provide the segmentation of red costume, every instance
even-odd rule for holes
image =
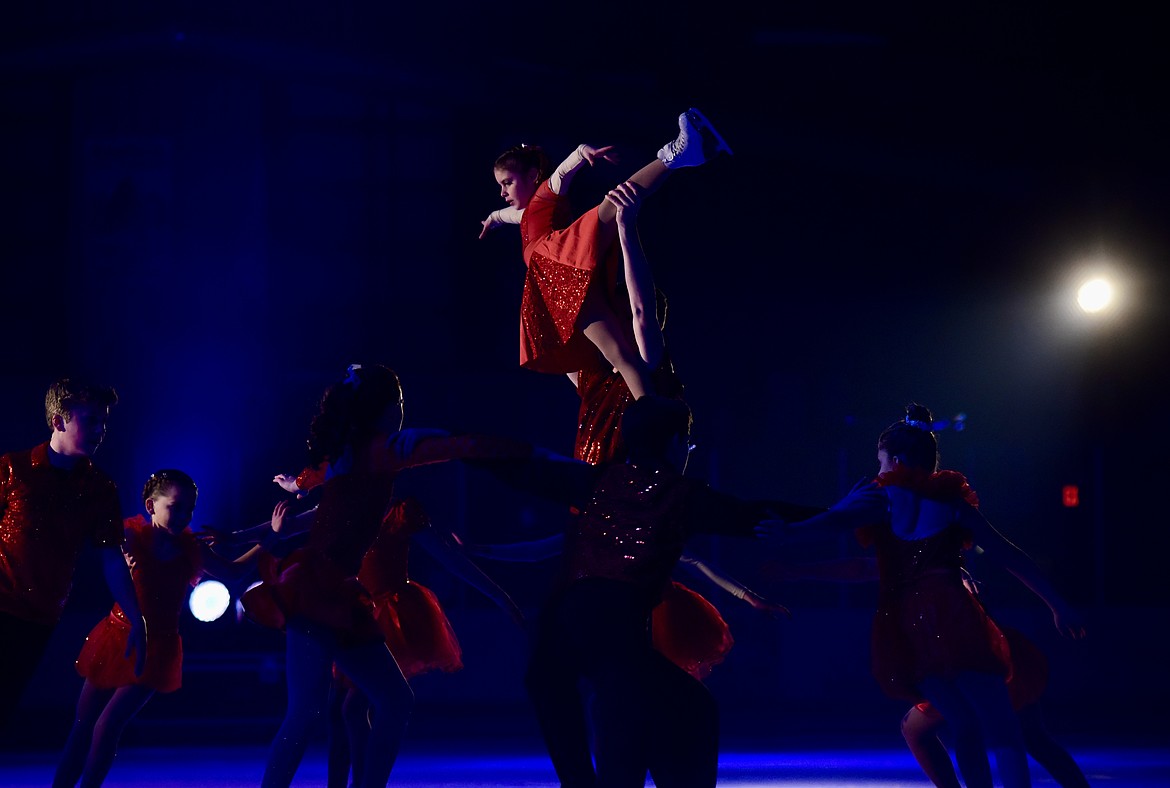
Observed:
[[[342,638],[352,643],[379,641],[390,637],[376,618],[378,608],[373,597],[396,593],[411,622],[416,616],[445,619],[429,591],[406,580],[406,554],[400,541],[425,521],[425,514],[406,503],[390,509],[394,479],[400,471],[415,466],[452,460],[489,457],[528,456],[530,447],[499,439],[469,437],[427,438],[405,459],[386,446],[387,436],[381,435],[354,449],[353,469],[325,480],[307,544],[282,560],[264,553],[259,562],[262,584],[245,593],[243,601],[247,615],[264,625],[282,629],[290,616],[300,615],[338,630]],[[386,540],[373,559],[392,558],[387,565],[367,570],[365,560],[371,547],[385,536]],[[367,588],[359,578],[359,573],[375,587]],[[382,619],[395,617],[393,612],[381,612]],[[438,658],[451,665],[447,655]],[[434,608],[424,613],[434,600]]]
[[[1042,651],[1020,631],[1012,627],[1000,624],[999,627],[1005,637],[1010,650],[1010,671],[1006,679],[1006,683],[1012,707],[1018,711],[1037,702],[1045,690],[1048,680],[1048,661]],[[929,714],[937,714],[929,701],[923,701],[916,704],[920,711]]]
[[[78,555],[86,542],[101,547],[118,546],[124,542],[120,505],[115,484],[87,458],[81,458],[69,471],[50,464],[48,442],[29,450],[0,455],[0,612],[23,620],[51,626],[57,622],[68,596]]]
[[[408,578],[408,560],[411,536],[430,526],[428,514],[417,500],[409,498],[392,502],[376,538],[364,557],[358,575],[358,581],[370,598],[374,617],[384,635],[388,647],[406,678],[434,670],[453,672],[463,667],[459,642],[436,596],[426,587]],[[305,492],[325,481],[325,464],[306,469],[297,476],[296,485]],[[335,676],[341,681],[341,675],[335,665]]]
[[[408,577],[408,560],[411,536],[431,525],[427,513],[415,499],[407,498],[393,503],[373,544],[364,557],[358,578],[371,597],[375,619],[380,627],[388,647],[406,678],[434,670],[453,672],[462,668],[461,649],[456,635],[433,592]]]
[[[923,699],[916,686],[926,675],[952,678],[961,671],[1007,674],[1011,654],[1005,637],[962,583],[963,550],[970,546],[971,534],[957,522],[960,507],[976,505],[978,500],[962,475],[949,470],[925,475],[902,466],[846,497],[829,511],[829,515],[846,513],[871,524],[857,530],[860,544],[876,548],[879,571],[879,600],[872,633],[872,668],[875,677],[888,696],[919,702]],[[925,515],[920,503],[923,499],[942,504],[949,523],[922,539],[899,537],[894,524],[905,525]]]
[[[139,515],[125,521],[126,544],[124,549],[131,562],[130,570],[139,604],[147,624],[148,640],[145,668],[141,676],[134,676],[135,659],[125,655],[130,626],[120,606],[115,604],[109,615],[95,626],[88,636],[76,662],[77,672],[99,688],[108,689],[137,684],[148,686],[159,692],[172,692],[180,688],[182,673],[182,642],[179,633],[179,618],[187,592],[202,574],[198,543],[189,528],[174,536]]]
[[[574,458],[593,464],[624,459],[625,451],[620,429],[621,418],[633,398],[625,381],[606,361],[600,352],[594,349],[584,366],[578,371],[577,388],[581,400],[574,450]],[[653,373],[652,380],[657,395],[673,398],[682,398],[683,386],[667,356]]]
[[[521,304],[520,337],[520,364],[539,372],[562,374],[574,372],[588,365],[596,349],[575,325],[589,288],[604,285],[607,297],[612,296],[619,259],[617,244],[610,242],[602,249],[598,235],[603,231],[596,207],[573,221],[568,196],[555,194],[546,181],[541,183],[524,211],[520,224],[524,260],[527,270]],[[604,272],[602,280],[597,281],[598,269]]]

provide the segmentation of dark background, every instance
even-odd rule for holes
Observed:
[[[127,516],[140,510],[139,489],[154,468],[183,467],[201,485],[196,524],[242,526],[265,520],[279,496],[271,475],[299,470],[315,398],[355,360],[389,363],[405,381],[407,424],[514,434],[569,452],[577,400],[567,381],[518,369],[515,331],[523,271],[514,227],[478,242],[479,220],[500,204],[490,162],[516,142],[542,143],[555,161],[580,142],[619,145],[622,162],[583,173],[573,188],[583,210],[675,136],[679,111],[699,106],[725,134],[736,154],[678,174],[645,206],[643,243],[671,307],[666,334],[696,417],[692,472],[731,492],[828,505],[875,467],[874,439],[914,399],[967,427],[940,433],[944,465],[968,474],[988,514],[1084,612],[1092,633],[1083,644],[1059,640],[1042,605],[1005,574],[980,566],[992,610],[1032,635],[1050,655],[1053,726],[1076,733],[1164,736],[1167,526],[1158,491],[1166,481],[1168,123],[1165,44],[1151,16],[1115,3],[1090,10],[995,3],[969,8],[889,8],[847,3],[538,8],[293,0],[289,2],[70,3],[7,8],[0,35],[0,317],[5,323],[0,451],[22,449],[46,439],[41,398],[60,375],[93,375],[122,395],[97,462],[118,480]],[[697,582],[731,621],[738,645],[708,682],[722,702],[728,734],[771,741],[788,732],[850,728],[896,737],[901,707],[881,696],[868,675],[868,620],[874,588],[778,583],[761,573],[759,547],[706,539],[694,551],[795,611],[791,621],[773,623]],[[186,689],[150,703],[131,737],[231,735],[265,741],[282,711],[281,636],[227,618],[208,626],[188,619]],[[416,736],[509,713],[524,727],[523,640],[502,614],[420,552],[412,572],[442,597],[465,645],[465,671],[417,679]],[[401,491],[419,494],[438,525],[482,542],[538,537],[560,526],[560,510],[510,493],[461,468],[434,468],[404,476]],[[82,638],[110,603],[90,557],[26,708],[40,722],[12,736],[58,747],[80,682],[69,667]],[[529,610],[536,611],[554,567],[483,564]],[[1116,310],[1091,319],[1075,308],[1075,288],[1090,272],[1111,275],[1121,294]],[[844,538],[793,549],[791,562],[857,554]],[[1062,507],[1062,486],[1079,486],[1080,507]]]

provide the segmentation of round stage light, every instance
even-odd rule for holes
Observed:
[[[1110,282],[1102,278],[1094,278],[1083,283],[1077,292],[1077,301],[1082,310],[1089,313],[1095,313],[1104,310],[1113,302],[1114,290]]]
[[[188,602],[191,613],[200,621],[209,622],[216,620],[224,614],[230,602],[230,594],[226,586],[215,580],[208,580],[200,583],[192,590]]]

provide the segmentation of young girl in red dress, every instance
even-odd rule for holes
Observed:
[[[549,174],[547,157],[539,147],[520,145],[499,155],[493,169],[507,207],[493,212],[482,223],[480,237],[501,224],[519,224],[527,272],[521,306],[520,335],[520,363],[527,368],[553,374],[574,374],[589,363],[594,347],[602,353],[610,367],[618,371],[636,398],[654,390],[649,369],[628,337],[628,318],[621,317],[623,307],[614,296],[618,282],[616,236],[617,206],[607,199],[574,220],[566,192],[575,173],[585,164],[593,165],[599,160],[614,161],[612,146],[598,148],[582,144]],[[692,108],[679,116],[679,135],[659,151],[656,158],[633,175],[629,180],[646,195],[655,191],[673,170],[702,164],[720,151],[731,152],[721,136],[699,111]]]
[[[198,493],[195,483],[185,472],[167,469],[152,474],[143,489],[143,500],[149,519],[139,515],[124,521],[126,540],[123,550],[148,630],[145,667],[141,675],[135,675],[135,661],[127,657],[129,624],[119,604],[91,631],[76,662],[77,671],[85,679],[78,702],[75,720],[54,778],[55,788],[100,785],[111,767],[122,730],[155,692],[170,693],[180,688],[182,675],[182,643],[178,627],[181,608],[192,585],[205,573],[226,580],[238,579],[251,570],[258,548],[229,561],[199,543],[189,528]]]
[[[862,545],[876,549],[879,579],[879,601],[872,634],[872,670],[886,694],[916,703],[926,700],[941,713],[954,732],[958,765],[968,785],[990,785],[985,749],[993,750],[1002,783],[1009,788],[1031,784],[1020,721],[1013,709],[1005,681],[1011,661],[1008,640],[964,585],[962,553],[972,545],[978,545],[987,559],[1004,567],[1050,607],[1058,631],[1073,638],[1083,637],[1085,631],[1076,614],[1043,577],[1033,562],[986,521],[978,508],[978,499],[961,473],[938,469],[938,448],[930,410],[911,403],[904,419],[889,426],[878,439],[879,476],[856,489],[823,514],[787,525],[788,529],[831,527],[857,529]]]
[[[408,467],[456,459],[507,455],[510,450],[526,456],[530,449],[507,441],[446,436],[402,430],[402,392],[396,373],[381,365],[351,366],[345,379],[327,388],[310,427],[310,464],[328,463],[320,499],[312,514],[306,544],[281,560],[267,555],[260,563],[262,583],[245,594],[244,609],[254,621],[285,630],[288,703],[285,718],[272,744],[262,786],[289,786],[303,755],[311,728],[326,705],[334,661],[370,701],[371,719],[366,760],[360,786],[384,786],[392,769],[413,703],[413,693],[389,650],[370,603],[370,595],[358,579],[364,557],[377,537],[392,502],[395,476]]]
[[[363,557],[357,579],[368,596],[371,610],[390,652],[406,680],[430,671],[455,672],[463,668],[461,645],[435,593],[408,575],[410,544],[418,544],[452,573],[499,605],[521,627],[525,626],[523,614],[507,593],[470,561],[445,535],[432,527],[429,516],[420,502],[410,497],[393,500],[373,543]],[[362,784],[369,736],[369,700],[336,663],[330,689],[328,783],[331,788]],[[324,481],[320,469],[307,469],[297,476],[279,475],[273,479],[288,491],[302,495]]]

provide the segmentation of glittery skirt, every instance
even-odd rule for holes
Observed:
[[[573,373],[583,368],[590,362],[594,347],[576,325],[589,288],[616,280],[618,258],[616,241],[603,250],[598,247],[599,222],[597,209],[587,212],[568,227],[533,239],[523,251],[527,269],[521,304],[520,327],[520,364],[536,371],[555,374]],[[607,287],[606,298],[611,296],[612,287]],[[599,268],[605,272],[599,279],[597,273]]]
[[[683,585],[673,581],[665,592],[662,602],[652,611],[652,635],[655,648],[678,666],[700,680],[704,679],[716,665],[722,662],[734,643],[729,627],[716,608],[702,596]]]
[[[355,576],[348,576],[335,564],[318,551],[310,548],[300,548],[282,560],[263,552],[257,564],[261,583],[245,593],[242,599],[244,609],[249,618],[262,625],[282,630],[291,617],[300,616],[333,629],[344,644],[354,644],[382,640],[382,635],[372,613],[371,600]]]
[[[131,626],[117,608],[92,629],[82,648],[75,665],[77,672],[101,690],[133,685],[145,685],[161,693],[173,692],[181,687],[183,650],[181,638],[177,631],[157,631],[148,629],[146,662],[141,676],[134,676],[135,655],[125,656]]]
[[[581,398],[578,415],[578,427],[574,448],[574,458],[592,464],[624,459],[624,443],[621,436],[621,420],[625,410],[633,398],[624,379],[601,359],[580,370],[578,377],[578,392]],[[681,398],[683,388],[669,361],[665,358],[652,375],[655,393],[664,397]],[[594,351],[596,356],[600,358],[600,351]]]
[[[373,598],[374,617],[384,636],[387,646],[405,677],[410,678],[431,671],[455,672],[462,669],[461,648],[458,639],[437,598],[428,588],[412,581],[408,581],[398,592],[381,594]],[[344,686],[352,686],[352,682],[334,665],[334,677]]]
[[[885,592],[875,615],[872,633],[872,668],[874,677],[887,695],[917,703],[923,699],[916,686],[926,675],[949,679],[968,671],[1009,675],[1010,649],[1005,635],[987,615],[982,606],[962,585],[958,578],[948,572],[924,574],[910,587]]]

